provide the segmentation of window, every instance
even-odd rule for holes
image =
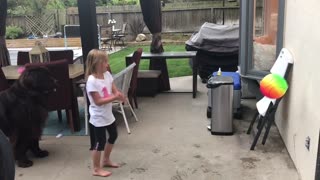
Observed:
[[[250,1],[241,1],[240,38],[240,58],[241,74],[249,78],[256,79],[260,79],[269,72],[276,59],[276,58],[282,47],[283,28],[283,24],[284,18],[283,19],[284,9],[284,0],[254,0]]]

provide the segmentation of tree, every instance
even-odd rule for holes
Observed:
[[[28,0],[30,1],[26,1],[28,2],[28,6],[31,8],[31,12],[39,14],[42,14],[43,12],[46,8],[45,8],[48,2],[48,0]]]
[[[24,0],[7,0],[7,8],[9,9],[13,9],[19,6],[26,6],[26,5],[28,1]]]
[[[5,33],[6,35],[6,23],[7,11],[8,3],[7,5],[7,0],[0,0],[0,67],[10,65],[10,59],[8,50],[6,46]]]
[[[96,6],[102,6],[107,5],[111,3],[111,0],[96,0]]]
[[[64,1],[65,7],[77,7],[77,0],[66,0]]]
[[[18,14],[18,15],[22,14],[24,15],[28,9],[27,10],[28,5],[27,7],[27,1],[23,0],[7,0],[8,4],[7,10],[8,14]]]
[[[47,4],[47,6],[46,4],[47,9],[65,9],[65,5],[63,1],[61,0],[50,0]]]

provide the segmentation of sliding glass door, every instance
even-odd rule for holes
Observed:
[[[269,72],[276,59],[276,58],[282,47],[283,28],[284,18],[284,0],[242,0],[241,3],[240,35],[240,60],[241,74],[246,77],[253,79],[260,79]]]

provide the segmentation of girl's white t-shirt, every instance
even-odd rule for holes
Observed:
[[[96,127],[100,127],[105,126],[112,124],[115,120],[115,118],[112,112],[112,103],[110,103],[99,106],[95,104],[91,95],[90,96],[90,92],[98,92],[101,97],[107,97],[111,95],[112,93],[112,89],[113,77],[108,71],[103,74],[104,75],[104,79],[98,79],[91,75],[88,77],[86,85],[86,89],[88,97],[90,104],[89,108],[90,118],[89,122]]]

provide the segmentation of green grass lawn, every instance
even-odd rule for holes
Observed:
[[[111,67],[112,73],[117,73],[121,71],[121,70],[125,68],[125,56],[130,54],[134,52],[137,48],[143,48],[144,53],[145,52],[149,52],[150,46],[130,46],[110,55],[109,56],[109,62]],[[189,65],[189,59],[179,59],[177,60],[167,60],[167,68],[168,66],[169,77],[176,77],[192,75],[192,70],[190,66]],[[163,50],[167,52],[172,51],[185,51],[185,45],[165,45]],[[149,69],[149,61],[147,60],[141,60],[139,69],[141,69],[145,70]]]

